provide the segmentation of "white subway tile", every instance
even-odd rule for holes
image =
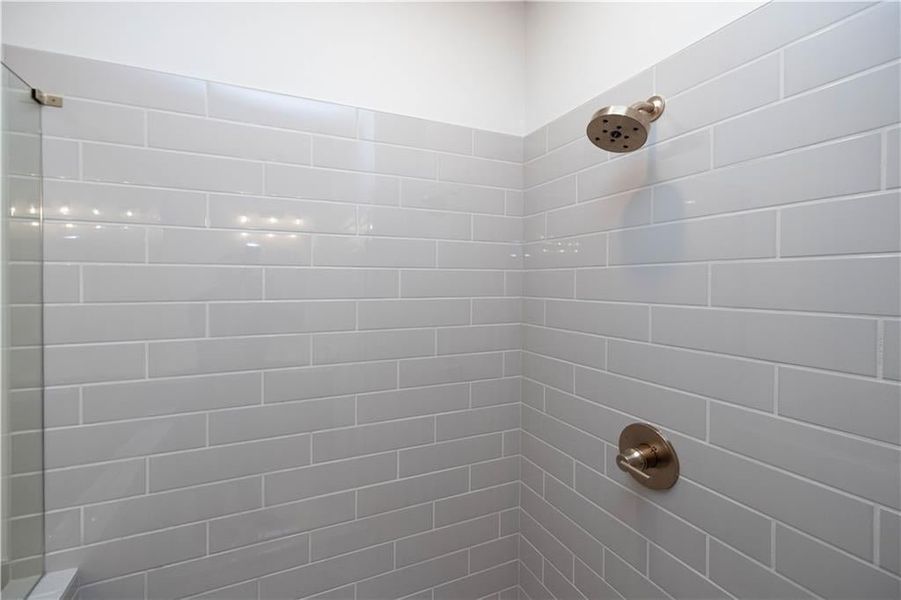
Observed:
[[[519,163],[523,161],[523,139],[518,136],[481,130],[473,130],[473,152],[476,156]]]
[[[819,10],[811,10],[803,4],[779,3],[768,5],[737,20],[659,63],[656,68],[657,86],[671,94],[695,85],[743,64],[828,25],[864,8],[864,4],[852,2],[825,3]]]
[[[901,580],[878,570],[873,566],[846,556],[820,542],[777,524],[775,533],[776,547],[775,570],[800,583],[825,598],[836,599],[852,596],[863,599],[890,598],[898,596],[901,591]]]
[[[152,147],[257,160],[292,163],[309,164],[311,153],[311,139],[309,135],[288,131],[225,122],[193,117],[150,111],[147,116],[148,146]]]
[[[456,383],[444,385],[361,394],[357,396],[357,418],[359,423],[374,422],[468,409],[470,397],[468,383]]]
[[[450,242],[438,241],[437,246],[437,267],[442,268],[481,269],[518,269],[522,267],[522,253],[519,245],[469,242]]]
[[[488,216],[474,215],[472,218],[472,224],[473,228],[472,235],[472,240],[504,242],[519,242],[523,240],[523,219],[518,216]]]
[[[225,267],[138,265],[117,266],[113,265],[82,266],[84,302],[175,301],[223,300],[258,300],[262,298],[262,269],[239,267]]]
[[[891,507],[901,508],[901,452],[895,449],[771,416],[718,404],[710,404],[710,439],[712,443],[826,484]],[[826,466],[821,459],[825,455],[841,456],[842,460]]]
[[[504,296],[504,272],[483,270],[469,271],[463,271],[444,269],[434,269],[432,270],[407,270],[401,271],[401,284],[400,288],[402,297],[467,297],[490,296]]]
[[[401,204],[404,206],[453,211],[494,214],[505,214],[505,194],[503,190],[489,187],[481,187],[456,183],[408,179],[404,179],[401,183]]]
[[[576,175],[565,177],[527,189],[524,193],[524,214],[531,215],[555,208],[576,203],[578,198]]]
[[[738,597],[747,597],[751,596],[773,600],[784,598],[811,599],[815,597],[789,580],[763,566],[748,559],[738,552],[714,539],[711,539],[710,556],[710,578],[724,589]]]
[[[124,186],[46,179],[43,186],[45,219],[125,223],[141,223],[186,226],[201,226],[205,225],[206,203],[203,193],[130,186]]]
[[[803,256],[897,251],[901,249],[901,192],[888,193],[791,208],[782,211],[780,229],[780,251],[783,256]]]
[[[313,165],[323,167],[434,179],[436,172],[436,159],[433,153],[407,148],[335,138],[317,137],[313,138]]]
[[[547,127],[542,127],[524,136],[523,141],[523,159],[527,162],[544,154],[547,150]]]
[[[772,156],[765,156],[753,161],[742,163],[654,187],[654,221],[664,221],[764,207],[877,190],[880,184],[879,158],[882,146],[879,136],[871,135]]]
[[[346,365],[320,366],[270,371],[264,374],[264,402],[277,402],[344,395],[397,388],[397,363],[392,361]]]
[[[397,205],[399,201],[399,184],[396,178],[379,175],[336,171],[323,169],[273,164],[266,164],[265,169],[265,190],[267,195],[314,200],[325,200],[341,202]]]
[[[355,237],[317,236],[313,243],[313,264],[317,266],[398,267],[435,267],[435,241]]]
[[[780,98],[780,60],[778,55],[771,55],[741,67],[723,76],[672,97],[667,88],[658,88],[657,93],[666,96],[666,118],[655,122],[651,134],[658,140],[664,140],[773,102]]]
[[[398,451],[398,474],[402,477],[406,477],[485,461],[500,457],[502,443],[500,434],[492,434],[424,446]],[[496,520],[497,516],[490,517]]]
[[[149,262],[156,263],[229,264],[238,265],[309,265],[311,238],[305,235],[282,233],[266,233],[197,229],[175,229],[161,228],[148,231]]]
[[[793,364],[875,376],[876,321],[862,318],[816,316],[725,310],[653,307],[652,312],[653,330],[652,341],[664,344]]]
[[[579,396],[631,415],[655,422],[663,426],[681,431],[698,438],[704,438],[706,431],[706,400],[697,396],[666,389],[647,383],[583,367],[577,367],[575,371],[575,393]]]
[[[352,234],[357,232],[354,208],[350,205],[277,199],[262,197],[210,195],[210,225],[216,227],[246,229],[260,229],[278,231],[295,231]]]
[[[205,83],[200,80],[112,63],[12,46],[7,46],[4,51],[4,60],[15,71],[27,79],[32,85],[64,95],[198,114],[204,114],[205,94]]]
[[[356,109],[352,107],[217,83],[207,83],[208,108],[210,116],[235,121],[344,136],[354,136]]]
[[[691,480],[740,502],[745,505],[860,556],[871,556],[873,545],[873,515],[872,504],[766,465],[676,434],[671,434],[671,439],[678,446],[680,463],[683,473],[692,472]],[[809,510],[815,504],[826,514],[842,515],[837,519],[824,519]],[[723,469],[728,469],[729,476],[723,476]],[[779,490],[779,494],[772,494],[773,489]]]
[[[523,167],[519,164],[479,158],[453,155],[438,155],[438,180],[517,189],[522,188],[523,174]]]
[[[490,298],[488,299],[473,299],[472,304],[472,324],[505,323],[521,323],[523,312],[523,303],[521,298]]]
[[[610,233],[610,264],[630,264],[680,262],[771,257],[776,255],[776,213],[769,211],[679,223],[649,226]]]
[[[629,266],[579,270],[576,274],[576,298],[580,299],[675,304],[707,304],[707,269],[705,265],[666,265],[664,266]]]
[[[310,436],[305,434],[266,440],[208,448],[151,457],[149,463],[149,477],[150,491],[159,491],[221,480],[260,474],[310,464]]]
[[[827,260],[798,260],[756,263],[716,264],[711,269],[711,305],[728,307],[833,312],[859,314],[898,315],[901,310],[901,260],[891,257],[879,258],[858,258]]]
[[[574,368],[572,364],[529,352],[523,352],[522,359],[524,376],[565,391],[573,391],[573,372]]]
[[[562,301],[553,300],[546,303],[546,325],[550,327],[617,337],[648,340],[648,308],[645,306],[614,303]]]
[[[113,381],[143,378],[145,373],[145,351],[143,343],[126,343],[120,344],[81,345],[65,346],[47,346],[43,352],[44,385],[56,385],[105,381]],[[12,365],[16,365],[15,356],[12,356]]]
[[[497,378],[502,376],[502,356],[499,352],[489,354],[463,354],[454,356],[408,359],[400,361],[399,368],[399,387],[409,387]]]
[[[352,332],[313,335],[313,364],[325,364],[347,362],[355,362],[414,357],[433,354],[435,347],[435,333],[431,329],[416,330]],[[341,329],[349,329],[353,327],[341,327]]]
[[[519,324],[504,324],[500,325],[477,325],[469,327],[442,328],[437,330],[437,354],[459,354],[471,352],[484,352],[498,350],[521,349],[522,345],[521,328]]]
[[[330,302],[234,302],[212,304],[209,308],[209,336],[225,336],[267,334],[302,333],[317,331],[335,331],[353,329],[355,322],[355,304],[349,301]]]
[[[590,233],[640,225],[649,223],[651,219],[651,190],[640,190],[599,200],[589,201],[573,206],[551,211],[547,215],[547,237],[551,238]]]
[[[145,232],[142,227],[111,225],[93,225],[85,224],[49,222],[43,226],[44,244],[44,259],[48,261],[75,262],[145,262]],[[20,249],[24,247],[22,243],[15,241],[10,242]]]
[[[897,542],[901,537],[901,515],[889,512],[881,509],[879,513],[880,535],[880,555],[879,565],[897,574],[901,575],[901,548]]]
[[[346,521],[352,520],[354,516],[354,494],[350,492],[311,499],[213,519],[209,523],[209,545],[212,552],[219,552],[272,539],[279,538]]]
[[[523,246],[524,264],[525,269],[537,269],[594,266],[604,266],[607,262],[607,234],[600,233],[562,239],[550,240],[526,244]]]
[[[146,588],[150,595],[160,597],[172,596],[181,593],[193,593],[229,585],[235,582],[254,578],[307,563],[309,559],[309,537],[305,534],[290,536],[247,548],[242,548],[171,565],[154,571],[147,578]],[[228,597],[241,591],[235,585],[218,592]],[[211,595],[208,600],[216,599],[216,595]],[[257,587],[256,582],[253,587],[255,594]]]
[[[360,110],[358,118],[358,132],[361,139],[442,151],[466,154],[471,154],[473,143],[473,131],[464,127],[389,113],[364,110]]]
[[[779,414],[803,421],[895,444],[901,443],[901,407],[897,401],[901,392],[898,384],[859,378],[846,377],[834,374],[781,367],[779,371]]]
[[[468,467],[463,467],[399,480],[365,488],[358,492],[358,516],[368,516],[463,493],[468,490]]]
[[[323,299],[396,297],[398,293],[398,272],[391,270],[335,269],[278,268],[265,270],[265,285],[267,299]]]
[[[901,322],[895,321],[885,321],[883,324],[884,328],[883,343],[883,374],[886,379],[901,380]]]
[[[468,240],[472,237],[470,215],[462,214],[400,208],[363,206],[358,208],[358,222],[360,235],[427,238],[454,239]]]
[[[120,420],[249,405],[261,402],[261,376],[255,373],[236,373],[195,377],[184,377],[86,386],[82,388],[83,419],[85,423]]]
[[[524,165],[524,185],[528,188],[548,182],[607,161],[610,155],[596,147],[588,138],[581,134],[577,139],[559,148],[554,149],[541,157]]]
[[[198,304],[152,304],[142,303],[129,305],[83,305],[47,306],[44,311],[44,342],[50,344],[105,342],[190,337],[202,337],[205,332],[205,306]]]
[[[606,340],[600,337],[573,332],[567,332],[544,328],[529,326],[524,326],[523,331],[523,350],[597,368],[604,368],[606,353]]]
[[[224,372],[304,365],[309,363],[309,336],[301,335],[254,337],[157,342],[150,344],[148,362],[150,377],[157,377]]]
[[[751,114],[739,117],[715,127],[715,162],[718,167],[873,129],[894,123],[896,116],[880,111],[861,111],[848,113],[847,107],[874,98],[880,98],[889,105],[897,105],[899,101],[899,67],[895,64],[818,91],[809,96],[793,98]],[[763,125],[777,131],[777,135],[757,135]]]
[[[45,434],[46,454],[46,468],[54,468],[196,448],[204,445],[205,416],[196,414],[130,422],[125,422],[50,429]]]
[[[402,300],[380,300],[366,301],[358,303],[358,329],[385,329],[409,327],[422,327],[446,325],[469,325],[471,312],[469,299],[406,299]]]
[[[787,48],[784,53],[785,93],[790,95],[824,84],[889,61],[901,57],[901,35],[897,26],[901,20],[898,3],[888,2],[856,15],[847,21]]]
[[[259,478],[246,478],[226,482],[123,500],[107,505],[96,505],[86,508],[85,529],[85,541],[90,543],[207,519],[225,514],[259,508],[261,504]]]
[[[523,283],[523,296],[534,297],[573,298],[575,274],[573,270],[545,270],[541,271],[525,271]]]
[[[86,140],[136,145],[143,145],[145,140],[145,117],[143,111],[116,105],[93,102],[77,99],[70,99],[65,104],[65,110],[53,111],[42,111],[42,133],[46,135]]]
[[[86,143],[82,145],[83,176],[85,180],[127,184],[132,184],[240,193],[262,193],[262,165],[253,162],[168,151]]]
[[[396,451],[387,453],[309,466],[264,475],[264,490],[267,504],[272,505],[344,490],[395,479],[397,474],[397,462]]]
[[[885,156],[886,164],[886,171],[885,180],[887,188],[899,187],[901,184],[901,150],[898,149],[901,144],[901,129],[896,128],[886,133],[886,152]]]
[[[775,373],[773,365],[713,354],[688,351],[679,349],[610,339],[608,350],[607,369],[615,373],[762,410],[771,410],[773,406]]]

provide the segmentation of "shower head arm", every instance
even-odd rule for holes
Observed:
[[[633,104],[629,107],[649,114],[651,122],[656,121],[663,113],[665,106],[664,98],[658,95],[653,95],[645,101]]]

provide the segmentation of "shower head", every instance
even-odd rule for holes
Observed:
[[[644,102],[639,102],[628,106],[608,106],[597,111],[592,117],[587,127],[586,133],[593,144],[604,150],[611,152],[622,153],[634,151],[644,145],[647,139],[651,124],[664,112],[665,102],[663,97],[654,95]]]

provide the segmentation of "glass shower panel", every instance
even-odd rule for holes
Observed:
[[[41,108],[31,97],[31,89],[4,65],[2,71],[2,143],[0,147],[2,222],[0,233],[0,334],[2,338],[2,367],[0,371],[0,391],[2,398],[0,461],[2,465],[2,598],[11,600],[25,597],[42,574],[44,554],[43,447],[42,257],[41,168]]]

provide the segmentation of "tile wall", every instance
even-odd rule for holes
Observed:
[[[523,391],[520,585],[529,598],[773,598],[881,599],[901,597],[901,453],[901,389],[898,384],[901,251],[899,171],[899,3],[773,4],[753,13],[534,132],[525,138]],[[667,431],[679,454],[683,477],[672,490],[659,493],[642,488],[613,464],[620,430],[633,421],[650,421]],[[646,148],[628,155],[604,155],[582,133],[592,112],[603,105],[628,103],[657,92],[669,100]]]
[[[895,598],[901,595],[901,400],[901,297],[901,191],[899,187],[899,4],[779,3],[767,5],[522,139],[10,47],[6,59],[39,84],[67,95],[64,111],[46,111],[47,399],[48,565],[82,567],[81,598],[397,598],[453,599],[750,598]],[[650,421],[668,432],[681,458],[682,479],[667,493],[642,489],[612,465],[619,431],[632,421]],[[657,92],[669,103],[646,148],[627,155],[605,155],[582,136],[590,114],[602,105],[635,101]]]
[[[200,597],[241,599],[445,597],[514,596],[517,579],[521,339],[521,138],[24,49],[7,48],[5,60],[35,84],[66,96],[64,109],[44,110],[46,309],[46,477],[47,569],[79,566],[79,600]],[[19,320],[37,316],[35,306],[17,306]]]

